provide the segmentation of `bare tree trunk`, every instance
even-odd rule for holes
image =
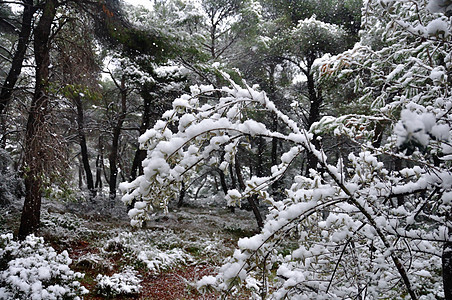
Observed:
[[[397,171],[398,171],[402,170],[403,166],[402,165],[403,162],[401,158],[396,157],[394,163],[394,170]],[[405,201],[405,199],[403,195],[397,195],[397,207],[404,205]]]
[[[78,170],[78,184],[80,191],[83,187],[83,165],[80,157],[78,156],[79,163]]]
[[[261,216],[260,212],[256,203],[257,197],[258,196],[255,195],[247,197],[248,202],[251,207],[257,222],[258,226],[259,229],[263,228],[264,225],[262,216]],[[235,162],[235,166],[237,178],[240,188],[242,191],[246,188],[244,180],[241,171],[241,167],[238,159],[236,156]]]
[[[129,179],[131,181],[135,179],[139,175],[143,174],[142,162],[146,157],[146,151],[141,149],[137,148],[139,149],[136,150],[133,162]],[[151,116],[151,104],[153,99],[147,97],[143,97],[144,101],[144,106],[141,125],[140,124],[139,133],[140,135],[144,134],[150,126]]]
[[[91,196],[93,199],[96,195],[96,190],[94,186],[94,181],[93,176],[89,162],[88,149],[87,150],[86,136],[84,130],[84,115],[82,103],[80,96],[76,95],[73,100],[74,100],[76,105],[77,111],[77,124],[79,140],[80,148],[81,150],[82,162],[86,177],[87,187],[91,194]]]
[[[272,138],[271,157],[271,164],[272,166],[277,165],[278,161],[277,157],[278,145],[278,139],[276,138]],[[278,119],[276,114],[272,113],[272,129],[275,133],[276,132],[278,128]],[[277,179],[271,186],[272,189],[274,193],[278,191],[279,185],[279,183]]]
[[[11,98],[13,90],[16,84],[22,69],[22,67],[26,52],[29,41],[32,28],[32,21],[34,13],[36,9],[33,5],[33,0],[23,0],[24,6],[24,11],[23,9],[21,28],[18,41],[16,50],[14,54],[10,70],[2,86],[0,94],[0,115],[3,115],[8,104]]]
[[[445,242],[443,246],[442,259],[442,270],[443,286],[445,298],[443,298],[448,300],[452,298],[452,242],[449,235],[449,241]],[[447,219],[449,225],[452,220],[452,212],[449,210],[446,216],[446,221]],[[436,161],[435,165],[439,165],[440,163]],[[434,158],[435,161],[438,158]]]
[[[257,155],[256,168],[255,166],[256,171],[256,175],[257,177],[261,177],[265,176],[264,167],[265,162],[264,159],[264,154],[266,146],[266,145],[265,141],[263,137],[259,136],[258,138],[257,136]],[[259,199],[255,196],[254,200],[256,203],[256,205],[259,205]]]
[[[227,185],[226,178],[224,171],[218,168],[217,167],[216,171],[218,174],[219,175],[221,188],[225,196],[226,195],[227,195],[229,189]],[[220,164],[224,161],[224,157],[225,153],[223,151],[221,154],[220,160]],[[230,211],[234,213],[235,211],[235,207],[231,206],[230,207]],[[216,181],[216,177],[214,177],[215,179],[215,183]]]
[[[263,158],[265,150],[265,141],[263,137],[259,136],[258,138],[257,136],[257,152],[256,171],[256,176],[261,177],[262,177],[265,175],[263,166],[265,162],[264,162]]]
[[[446,242],[444,245],[443,249],[442,258],[442,271],[443,283],[445,298],[443,299],[452,299],[452,242]]]
[[[135,153],[134,158],[132,163],[131,172],[129,178],[130,181],[132,181],[138,177],[138,175],[142,175],[143,173],[142,162],[146,157],[146,151],[141,149],[137,149]]]
[[[231,181],[231,185],[232,189],[236,189],[237,187],[236,179],[234,175],[234,171],[233,166],[232,164],[229,164],[229,170]],[[235,206],[230,206],[230,211],[233,213],[235,213]]]
[[[229,170],[231,181],[231,185],[232,189],[236,189],[237,187],[236,179],[234,175],[234,171],[233,164],[229,164]]]
[[[110,169],[109,189],[110,197],[112,203],[116,197],[116,193],[117,177],[118,173],[117,164],[118,159],[119,141],[120,135],[122,128],[126,115],[126,109],[127,91],[125,87],[125,77],[123,76],[119,87],[121,96],[121,110],[118,117],[115,127],[113,129],[113,136],[111,150],[109,157]]]
[[[183,181],[181,187],[178,201],[177,206],[178,208],[179,206],[179,208],[183,206],[184,199],[186,192],[186,187],[184,182]]]
[[[377,148],[381,146],[382,138],[383,138],[383,134],[385,127],[382,121],[377,121],[375,125],[375,129],[374,130],[375,134],[372,141],[372,146],[375,148]]]
[[[138,177],[136,176],[143,174],[143,171],[142,162],[146,157],[146,150],[143,150],[138,148],[135,153],[133,161],[130,175],[129,180],[132,181]],[[136,201],[134,198],[128,206],[127,205],[128,210],[133,209]]]
[[[276,165],[277,163],[278,139],[276,138],[272,138],[271,158],[271,163],[272,165]],[[275,133],[278,129],[278,119],[276,114],[274,113],[272,113],[272,129]]]
[[[103,156],[102,154],[98,154],[96,160],[96,179],[95,186],[96,190],[101,191],[102,189],[102,165],[101,161],[103,160]]]
[[[220,184],[223,191],[225,195],[227,194],[228,190],[227,184],[226,182],[226,178],[224,172],[222,170],[218,169],[218,173],[220,178]]]
[[[279,98],[276,85],[275,79],[276,69],[276,64],[270,64],[267,69],[269,81],[269,94],[271,99],[275,99],[274,102]],[[273,166],[278,164],[278,139],[274,137],[271,143],[271,165]],[[278,118],[276,113],[272,112],[271,115],[271,130],[276,133],[278,129]],[[277,180],[272,183],[271,187],[274,195],[278,195],[279,193],[278,188],[279,190],[279,181]]]
[[[315,81],[312,73],[311,72],[310,67],[308,67],[306,72],[307,76],[307,81],[309,98],[310,102],[310,108],[308,118],[306,124],[306,129],[309,130],[313,123],[319,121],[320,117],[320,107],[323,101],[321,96],[319,95],[315,86]],[[307,154],[307,165],[306,174],[309,175],[309,169],[317,169],[318,161],[316,157],[313,153],[309,152]],[[312,143],[316,148],[319,148],[319,142],[314,135]]]
[[[43,184],[44,168],[47,163],[43,144],[44,142],[46,119],[48,109],[49,97],[47,93],[49,74],[50,57],[49,56],[50,46],[51,28],[56,12],[57,0],[47,0],[44,5],[43,13],[35,29],[34,36],[34,47],[36,66],[36,79],[34,95],[31,105],[26,128],[25,145],[24,171],[26,195],[22,213],[18,237],[23,240],[28,235],[34,232],[38,229],[40,221],[41,195]]]

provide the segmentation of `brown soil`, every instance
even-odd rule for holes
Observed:
[[[215,267],[202,264],[200,265],[180,266],[157,275],[147,274],[141,274],[143,280],[141,285],[142,289],[139,295],[123,296],[114,297],[109,299],[142,299],[159,300],[194,299],[218,299],[219,295],[215,293],[210,293],[202,294],[192,285],[204,276],[214,274]],[[70,257],[75,261],[80,257],[89,253],[96,253],[97,249],[91,247],[87,241],[82,241],[70,251]],[[106,297],[95,295],[95,282],[88,280],[83,280],[82,284],[91,292],[83,297],[86,300],[95,300],[106,299]],[[82,269],[72,266],[73,269],[85,273],[85,278],[94,278],[97,274],[97,270],[90,270]],[[118,261],[121,258],[117,257]]]

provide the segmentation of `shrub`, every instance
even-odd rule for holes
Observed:
[[[88,293],[87,289],[80,285],[79,279],[85,276],[81,273],[72,271],[69,267],[72,261],[69,257],[67,251],[58,254],[53,248],[44,244],[43,238],[32,235],[28,236],[24,241],[13,241],[13,234],[5,234],[0,236],[0,299],[31,299],[35,300],[44,299],[80,299],[79,296]]]
[[[111,276],[103,275],[99,274],[96,278],[98,282],[97,286],[96,286],[98,294],[109,297],[113,297],[119,295],[129,295],[138,294],[141,289],[141,280],[134,269],[130,268],[126,268],[120,273],[116,273]]]

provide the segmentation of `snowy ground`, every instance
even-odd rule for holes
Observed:
[[[44,237],[46,243],[60,253],[66,250],[72,260],[71,269],[86,274],[80,282],[90,291],[83,299],[123,298],[128,297],[143,299],[215,299],[219,296],[212,292],[201,294],[196,288],[195,282],[203,276],[214,273],[225,257],[231,254],[239,237],[252,236],[257,226],[253,214],[248,211],[238,209],[232,214],[228,209],[207,201],[173,210],[168,214],[156,213],[143,229],[133,229],[129,225],[125,209],[119,205],[112,209],[93,209],[101,204],[83,204],[77,203],[65,204],[52,201],[44,201],[42,212],[42,223],[40,235]],[[2,208],[0,220],[0,233],[7,233],[17,229],[20,216],[20,202],[7,208]]]

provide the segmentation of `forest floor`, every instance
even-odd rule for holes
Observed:
[[[231,213],[228,209],[217,204],[191,205],[171,210],[169,214],[157,213],[141,229],[131,228],[125,209],[121,205],[111,210],[95,210],[100,204],[78,203],[65,204],[54,201],[44,201],[40,234],[54,248],[59,252],[67,250],[72,260],[71,269],[86,274],[81,282],[90,292],[83,299],[218,299],[219,295],[214,291],[199,291],[195,283],[205,275],[215,275],[225,258],[232,254],[239,238],[253,235],[257,227],[253,214],[249,211],[237,209],[235,213]],[[141,289],[138,293],[119,293],[118,284],[99,290],[98,283],[101,275],[113,282],[113,274],[120,274],[127,282],[127,270],[131,271],[139,277]],[[2,232],[17,230],[20,217],[20,203],[1,210],[0,227]],[[242,299],[249,299],[245,294]]]

